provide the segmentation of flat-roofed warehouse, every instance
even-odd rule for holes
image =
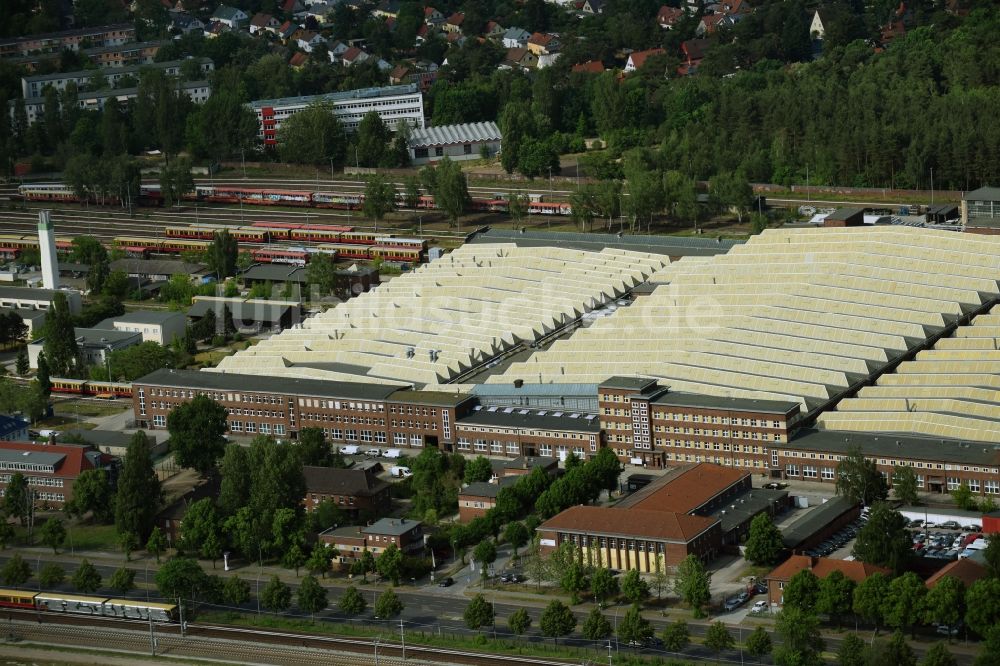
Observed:
[[[669,262],[665,256],[611,249],[595,252],[549,247],[523,248],[508,244],[482,245],[468,245],[307,320],[295,327],[223,360],[216,370],[349,381],[399,382],[421,385],[446,383],[508,351],[519,349],[576,322],[587,312],[615,301]]]
[[[944,333],[963,317],[987,306],[1000,292],[996,267],[1000,256],[1000,240],[906,227],[769,230],[714,257],[684,257],[657,272],[648,281],[659,288],[526,360],[485,381],[489,383],[598,383],[611,376],[632,374],[661,379],[675,392],[799,402],[805,414],[814,413],[887,365],[920,348],[930,337]]]

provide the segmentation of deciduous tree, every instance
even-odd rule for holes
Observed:
[[[149,441],[144,431],[139,430],[132,437],[119,476],[115,504],[115,526],[119,534],[127,533],[144,540],[150,534],[161,499],[160,483],[152,464]]]
[[[724,623],[718,621],[711,624],[706,631],[705,640],[705,647],[714,652],[720,652],[734,648],[735,640]]]
[[[816,603],[817,612],[825,614],[839,626],[843,617],[851,612],[853,604],[853,596],[856,585],[852,579],[848,578],[839,570],[835,570],[819,582],[819,593]]]
[[[783,603],[785,608],[797,608],[808,614],[815,612],[820,592],[820,582],[810,569],[803,569],[792,576],[789,582],[785,584],[783,591]]]
[[[483,456],[479,456],[467,462],[464,468],[464,482],[467,484],[489,481],[493,474],[492,466],[489,460]]]
[[[310,613],[311,618],[316,613],[324,609],[328,606],[328,598],[327,591],[320,584],[314,576],[307,575],[300,583],[297,593],[297,605],[302,611]]]
[[[59,377],[73,376],[79,360],[79,351],[76,339],[73,318],[66,295],[58,291],[54,294],[52,304],[46,315],[46,322],[43,328],[43,348],[49,371]]]
[[[40,535],[42,543],[52,548],[54,553],[58,553],[58,549],[64,545],[67,535],[66,529],[61,519],[50,517],[42,526],[40,530]]]
[[[482,594],[476,594],[468,605],[465,610],[463,616],[466,626],[470,629],[477,630],[485,626],[493,625],[494,619],[494,615],[493,606],[484,598]]]
[[[818,621],[816,616],[796,608],[785,607],[778,615],[776,626],[776,630],[782,639],[780,647],[775,650],[774,661],[780,666],[820,666],[823,662],[821,654],[824,648],[824,642],[820,634]]]
[[[958,625],[964,616],[966,606],[965,601],[966,590],[963,582],[954,576],[945,575],[928,591],[924,599],[924,608],[923,621],[928,624],[942,624],[952,627]]]
[[[158,526],[154,526],[146,543],[145,548],[148,554],[154,556],[158,565],[160,562],[160,557],[167,549],[168,545],[166,537]]]
[[[91,469],[82,471],[73,486],[73,494],[70,500],[64,507],[66,514],[75,517],[81,517],[90,512],[94,520],[100,523],[109,523],[114,521],[114,506],[115,494],[108,480],[107,473],[104,469]]]
[[[745,648],[748,653],[759,661],[764,657],[772,653],[773,647],[773,643],[770,635],[764,627],[758,625],[745,642]]]
[[[617,579],[608,568],[599,567],[591,574],[590,581],[590,588],[593,596],[598,605],[603,607],[604,602],[609,598],[614,596],[618,593],[619,584]]]
[[[292,591],[290,587],[282,581],[275,575],[273,575],[269,581],[261,591],[261,596],[260,601],[262,606],[274,612],[282,612],[286,610],[291,606],[292,596]]]
[[[163,564],[157,572],[155,579],[157,588],[162,596],[167,599],[195,600],[201,597],[201,593],[205,586],[208,577],[197,561],[184,557],[174,557]]]
[[[653,628],[650,622],[641,615],[641,610],[638,604],[633,604],[618,623],[617,634],[620,640],[626,643],[643,644],[651,638],[654,632]]]
[[[40,585],[44,588],[53,588],[57,587],[63,583],[65,579],[65,571],[62,566],[55,563],[48,563],[42,567],[38,575]]]
[[[924,654],[923,658],[920,662],[920,666],[957,666],[957,660],[949,651],[947,643],[943,641],[938,641],[931,646]]]
[[[581,628],[581,632],[584,638],[594,641],[605,639],[612,634],[613,629],[609,621],[603,614],[599,608],[593,608],[587,617]]]
[[[966,609],[965,619],[967,626],[983,637],[994,627],[1000,624],[1000,579],[994,578],[985,578],[974,582],[968,589],[966,593]]]
[[[178,465],[194,469],[204,476],[213,473],[219,459],[223,456],[226,442],[224,435],[227,428],[227,412],[220,404],[203,395],[197,395],[189,402],[179,405],[170,412],[167,422],[171,445]]]
[[[396,190],[394,184],[384,177],[376,174],[366,180],[362,212],[375,222],[374,228],[377,233],[379,223],[383,220],[385,216],[396,208]]]
[[[756,565],[766,565],[773,564],[784,547],[780,531],[774,524],[770,515],[766,513],[760,513],[752,520],[746,544],[745,555],[746,559]]]
[[[24,561],[19,553],[15,553],[0,569],[0,578],[2,578],[4,585],[8,587],[19,587],[31,578],[32,573],[30,565]]]
[[[289,117],[283,122],[278,134],[279,153],[284,161],[316,165],[343,164],[347,141],[344,127],[334,114],[331,105],[319,103],[311,105]]]
[[[695,555],[689,555],[678,565],[675,583],[675,591],[683,601],[692,607],[695,617],[702,617],[702,608],[710,601],[711,595],[710,589],[711,575],[706,571],[703,563]]]
[[[399,585],[399,581],[402,575],[403,561],[403,555],[397,546],[393,543],[383,550],[376,560],[375,565],[379,575],[390,580],[394,586]]]
[[[558,600],[553,600],[546,607],[542,613],[540,619],[540,627],[541,631],[544,636],[551,637],[557,642],[559,637],[567,635],[571,633],[575,627],[577,622],[576,617],[570,609]]]
[[[124,567],[119,567],[112,575],[109,581],[109,587],[117,592],[124,598],[135,586],[135,571]]]
[[[230,606],[241,606],[249,600],[250,596],[250,584],[241,579],[237,575],[226,579],[223,588],[223,598]]]
[[[357,616],[365,611],[367,604],[362,594],[353,586],[348,586],[345,590],[338,603],[340,610],[349,616]]]
[[[924,600],[927,593],[927,589],[920,578],[913,572],[909,571],[891,581],[883,612],[887,624],[903,632],[913,628],[922,618],[925,611]]]
[[[621,588],[622,594],[631,604],[640,605],[649,597],[649,586],[642,578],[637,569],[631,569],[622,577]]]
[[[884,574],[877,572],[862,581],[854,590],[852,607],[854,612],[868,622],[874,624],[877,630],[884,618],[883,608],[884,602],[889,593],[889,580]]]
[[[86,594],[90,594],[100,589],[103,581],[101,575],[93,565],[87,559],[83,559],[71,578],[71,583],[77,590]]]
[[[690,632],[686,623],[682,620],[677,620],[665,626],[662,636],[664,643],[664,648],[669,652],[682,652],[690,644]]]
[[[866,458],[859,447],[852,447],[838,464],[836,486],[837,493],[844,496],[853,501],[859,502],[865,505],[871,505],[880,500],[885,500],[888,494],[888,490],[885,480],[877,469],[874,461]]]
[[[512,613],[508,619],[508,627],[514,634],[519,635],[523,634],[530,628],[532,621],[530,616],[524,608],[518,608]]]
[[[399,615],[404,610],[404,605],[392,589],[389,589],[382,593],[377,599],[374,606],[374,612],[376,617],[380,619],[390,619]]]
[[[897,499],[908,505],[912,505],[918,503],[918,495],[917,476],[912,466],[907,465],[893,467],[892,486],[893,493]]]
[[[867,563],[889,568],[898,573],[903,570],[905,563],[912,553],[912,542],[910,533],[906,529],[908,521],[898,512],[884,502],[879,502],[871,510],[868,521],[860,530],[853,549],[854,556]]]

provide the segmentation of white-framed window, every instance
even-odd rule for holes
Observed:
[[[485,452],[487,449],[487,444],[486,440],[480,439],[476,439],[474,442],[474,450],[478,452]]]
[[[360,438],[362,442],[373,442],[373,435],[372,431],[368,430],[362,430],[360,434]]]
[[[349,441],[358,441],[358,431],[351,429],[345,430],[345,439]]]
[[[257,424],[254,422],[247,422],[246,425],[246,431],[249,433],[253,433],[257,431]]]
[[[410,436],[410,446],[416,448],[421,448],[423,445],[423,439],[422,435],[416,434]]]
[[[817,477],[817,467],[809,465],[805,465],[803,468],[803,478],[814,479]]]
[[[387,434],[383,431],[377,431],[374,433],[375,441],[379,443],[387,443]]]
[[[980,481],[977,479],[969,479],[968,484],[970,491],[976,493],[980,493]]]
[[[271,425],[268,423],[261,423],[260,426],[260,433],[263,434],[270,434],[271,432]]]
[[[153,422],[154,426],[159,427],[166,427],[166,415],[153,415]]]
[[[1000,494],[1000,481],[994,480],[985,480],[984,483],[984,492],[987,494]]]
[[[515,454],[513,455],[519,454],[519,445],[515,442],[507,442],[507,453],[510,454]]]
[[[961,480],[956,477],[947,477],[947,489],[950,491],[955,490],[959,488],[961,484]]]
[[[821,469],[821,476],[823,480],[828,481],[835,479],[835,468],[825,467]]]
[[[274,427],[274,431],[276,435],[285,435],[285,426],[282,424],[276,424]]]
[[[799,469],[797,465],[792,464],[788,464],[785,471],[787,476],[799,476]]]
[[[539,448],[540,454],[542,456],[552,456],[552,446],[549,444],[541,444]]]
[[[398,432],[393,434],[393,442],[395,445],[404,446],[406,445],[407,438],[405,433]]]
[[[503,442],[494,439],[491,443],[491,453],[498,455],[503,453]]]

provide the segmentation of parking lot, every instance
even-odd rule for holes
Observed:
[[[978,525],[962,525],[955,521],[948,521],[938,524],[917,519],[912,521],[909,526],[911,533],[914,552],[919,556],[945,560],[952,560],[962,557],[966,557],[976,550],[983,549],[986,540],[982,538],[981,529]]]

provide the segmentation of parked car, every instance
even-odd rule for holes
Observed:
[[[355,455],[359,453],[359,447],[355,445],[348,445],[340,447],[340,453],[344,455]]]
[[[952,520],[941,523],[937,527],[944,529],[956,530],[961,528],[960,524],[957,521]]]
[[[379,448],[371,448],[366,451],[366,455],[370,457],[380,457],[382,452]]]
[[[768,585],[764,582],[760,581],[755,584],[754,590],[754,594],[766,594],[768,591]]]
[[[970,524],[965,526],[965,529],[971,532],[981,533],[983,528],[979,525],[974,524]]]
[[[768,602],[764,600],[756,601],[751,610],[752,613],[759,613],[768,611],[769,606]]]
[[[936,628],[936,633],[940,635],[949,636],[957,636],[960,630],[960,625],[952,626],[944,624],[939,624]]]
[[[924,522],[923,519],[914,519],[909,523],[909,527],[914,528],[919,528],[924,526]]]
[[[454,584],[454,579],[451,577],[447,577],[439,582],[439,587],[449,587]]]
[[[741,606],[743,602],[737,597],[731,597],[724,602],[723,608],[726,612],[730,612],[735,610]]]

